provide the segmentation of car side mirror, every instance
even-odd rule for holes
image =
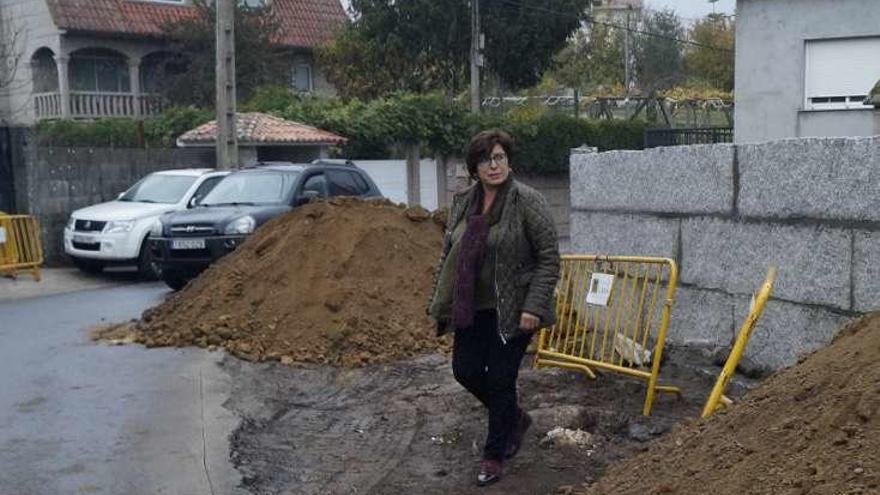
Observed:
[[[125,191],[121,192],[117,195],[117,200],[122,198],[125,194]]]
[[[187,208],[193,208],[199,204],[202,199],[202,195],[194,195],[189,201],[187,205]]]
[[[319,198],[320,194],[316,191],[310,190],[306,190],[308,191],[303,191],[296,201],[297,205],[300,205],[308,203],[315,199]]]

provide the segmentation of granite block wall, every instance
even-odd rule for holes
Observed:
[[[761,285],[770,264],[779,269],[773,295],[747,349],[746,356],[758,367],[776,369],[794,364],[802,356],[831,341],[837,330],[852,318],[880,308],[880,138],[804,138],[753,144],[702,145],[600,153],[588,148],[571,150],[571,250],[587,254],[664,256],[674,259],[680,267],[679,289],[668,338],[671,343],[700,345],[712,348],[728,347],[748,312],[750,296]]]

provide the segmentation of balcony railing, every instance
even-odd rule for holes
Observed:
[[[69,96],[69,111],[67,117],[78,119],[85,119],[105,117],[133,117],[157,115],[162,109],[162,100],[160,96],[152,94],[116,93],[94,92],[71,92]],[[64,118],[62,98],[60,92],[34,94],[34,103],[36,115],[38,120]]]

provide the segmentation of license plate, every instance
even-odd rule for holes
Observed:
[[[79,235],[73,235],[73,242],[84,244],[96,244],[99,242],[95,238],[91,236]]]
[[[173,239],[172,242],[172,249],[176,250],[197,249],[205,249],[205,239]]]

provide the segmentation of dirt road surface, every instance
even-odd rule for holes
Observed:
[[[685,389],[684,397],[664,396],[658,400],[653,417],[643,418],[640,413],[645,390],[643,382],[606,373],[594,382],[575,372],[555,369],[532,370],[527,355],[520,377],[521,404],[537,419],[519,455],[505,466],[506,477],[493,487],[477,488],[473,483],[485,432],[485,414],[480,404],[455,383],[446,357],[434,354],[403,362],[353,369],[341,369],[324,366],[292,367],[269,362],[255,366],[227,356],[222,365],[232,377],[233,389],[227,406],[243,419],[232,437],[232,460],[243,476],[243,485],[254,494],[506,494],[555,493],[559,485],[578,485],[599,475],[607,464],[645,448],[644,442],[669,430],[678,420],[698,414],[719,369],[696,351],[672,350],[662,376]],[[580,427],[591,434],[592,441],[582,448],[540,445],[542,437],[555,426]],[[731,395],[739,396],[750,384],[738,379],[731,388]]]

